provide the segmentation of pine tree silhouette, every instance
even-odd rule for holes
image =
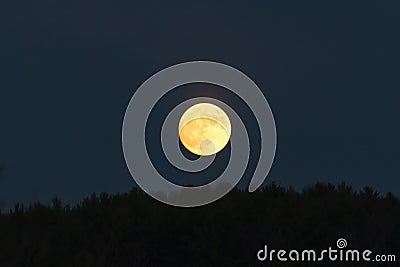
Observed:
[[[189,209],[175,208],[160,203],[135,188],[129,193],[110,195],[104,193],[99,195],[93,194],[75,206],[63,205],[60,199],[54,198],[51,204],[32,203],[27,208],[18,202],[9,213],[0,215],[0,266],[203,266],[258,266],[257,251],[267,244],[271,247],[288,249],[301,248],[325,249],[330,246],[335,247],[337,238],[345,237],[352,248],[369,249],[377,252],[397,254],[400,246],[400,206],[399,199],[391,193],[382,196],[368,186],[358,192],[350,186],[343,183],[338,185],[319,183],[300,192],[273,183],[252,194],[235,189],[216,203],[202,207]],[[328,266],[344,266],[341,262],[329,262]],[[292,266],[288,264],[271,263],[267,266]],[[350,266],[364,266],[359,263],[353,262]],[[393,263],[381,266],[398,266]]]

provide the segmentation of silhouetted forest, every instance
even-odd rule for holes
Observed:
[[[400,200],[390,193],[383,196],[368,187],[356,193],[349,185],[341,184],[337,186],[319,183],[300,192],[271,184],[252,194],[238,190],[233,191],[219,201],[203,207],[186,209],[168,206],[156,201],[137,189],[125,194],[111,195],[103,194],[90,196],[73,207],[64,204],[58,199],[53,199],[51,206],[35,203],[27,207],[17,203],[11,211],[4,211],[0,216],[0,266],[197,266],[310,266],[310,263],[298,263],[258,262],[256,253],[266,245],[275,249],[325,249],[330,246],[335,247],[338,238],[347,238],[349,248],[370,249],[375,253],[399,255],[400,241]],[[398,263],[369,265],[362,263],[351,263],[327,262],[315,264],[319,266],[399,266]]]

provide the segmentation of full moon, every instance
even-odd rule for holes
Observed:
[[[179,123],[179,136],[182,143],[185,147],[187,149],[194,154],[201,156],[209,156],[219,152],[228,144],[231,134],[231,124],[228,116],[222,109],[215,105],[208,103],[200,103],[193,106],[186,110],[182,116]]]

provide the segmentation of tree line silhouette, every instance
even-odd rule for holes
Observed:
[[[369,249],[376,253],[397,255],[397,260],[400,261],[400,206],[399,199],[391,193],[382,196],[368,186],[357,192],[350,186],[343,183],[336,186],[331,184],[318,183],[299,192],[291,188],[285,188],[273,183],[252,194],[236,189],[217,202],[201,207],[187,209],[168,206],[153,199],[138,189],[123,194],[109,195],[105,193],[99,195],[93,194],[75,206],[65,205],[57,198],[53,199],[51,205],[33,203],[26,207],[18,202],[10,211],[3,211],[0,215],[0,266],[188,266],[310,266],[309,264],[272,262],[262,263],[257,260],[256,253],[265,246],[276,249],[323,249],[336,246],[336,239],[345,238],[350,248]],[[325,266],[370,266],[363,263],[337,263],[327,262]],[[394,263],[385,263],[378,266],[399,266]]]

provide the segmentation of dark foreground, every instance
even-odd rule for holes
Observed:
[[[258,266],[400,266],[400,201],[391,194],[380,196],[368,187],[358,193],[344,185],[337,186],[320,184],[300,192],[271,185],[256,193],[250,194],[239,191],[232,192],[221,200],[205,207],[186,209],[170,207],[156,201],[136,190],[126,194],[111,196],[105,194],[88,198],[75,207],[64,206],[55,198],[51,207],[35,204],[26,209],[17,204],[10,214],[0,214],[0,266],[97,266]],[[348,243],[348,249],[370,250],[377,254],[396,255],[396,263],[374,263],[356,262],[344,263],[327,261],[312,264],[295,262],[279,263],[276,258],[273,262],[259,262],[256,253],[267,244],[270,249],[300,250],[305,249],[321,250],[330,247],[337,248],[336,241],[340,238],[345,238]]]

